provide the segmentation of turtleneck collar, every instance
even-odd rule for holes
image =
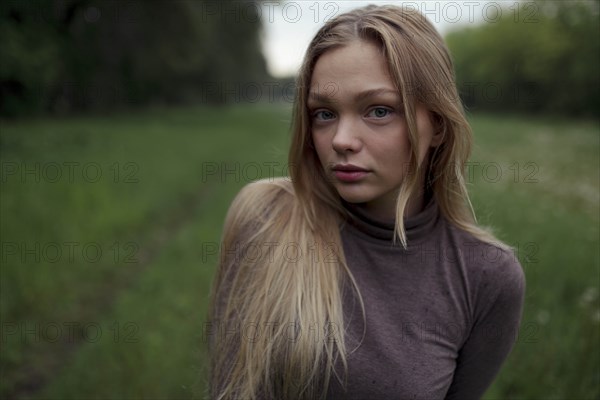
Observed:
[[[375,219],[368,215],[361,209],[354,204],[341,201],[345,208],[349,211],[350,216],[348,223],[364,234],[378,241],[392,242],[394,234],[395,221],[391,220],[383,220]],[[410,247],[412,242],[419,241],[433,231],[439,219],[439,208],[434,196],[430,196],[424,209],[419,213],[409,217],[404,218],[404,222],[408,246]]]

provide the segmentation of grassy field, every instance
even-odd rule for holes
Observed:
[[[0,141],[1,324],[0,396],[6,398],[203,398],[206,353],[201,329],[217,257],[215,251],[227,206],[239,188],[253,179],[285,173],[290,113],[286,107],[242,106],[227,108],[183,108],[98,117],[2,122]],[[522,328],[515,349],[485,399],[531,399],[596,398],[600,397],[599,200],[599,128],[597,123],[471,115],[477,145],[469,168],[472,199],[480,222],[495,227],[498,236],[516,247],[527,277],[527,294]]]

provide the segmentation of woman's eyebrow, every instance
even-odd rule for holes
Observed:
[[[372,97],[376,97],[382,95],[393,95],[399,97],[400,93],[396,90],[385,88],[379,88],[377,89],[373,89],[360,92],[354,96],[354,100],[357,101],[363,100]]]
[[[395,96],[400,96],[399,91],[387,88],[378,88],[376,89],[371,89],[360,92],[353,96],[354,101],[360,101],[372,97],[383,95],[387,95],[391,94]],[[316,91],[310,91],[308,95],[308,100],[311,101],[321,103],[333,103],[337,101],[332,97],[335,96],[335,91],[330,90],[327,94]]]

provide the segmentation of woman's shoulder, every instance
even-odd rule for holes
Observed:
[[[242,187],[235,197],[230,206],[229,213],[237,213],[241,212],[250,217],[256,217],[273,208],[279,203],[293,197],[293,186],[290,178],[280,177],[263,179],[251,182]]]
[[[465,273],[478,299],[487,299],[491,301],[497,300],[501,297],[507,300],[521,301],[525,288],[525,275],[521,264],[518,258],[518,247],[514,248],[499,240],[482,239],[475,234],[448,223],[452,242],[458,249]],[[482,227],[481,232],[486,232]]]
[[[235,234],[241,232],[256,231],[257,227],[264,224],[267,220],[277,214],[282,210],[290,207],[294,198],[293,186],[291,180],[285,177],[279,177],[275,178],[269,178],[251,182],[242,187],[233,200],[230,205],[225,220],[224,231],[224,235]]]
[[[271,178],[265,178],[248,183],[239,191],[234,200],[234,202],[248,202],[255,201],[258,199],[264,199],[265,196],[269,197],[284,192],[293,196],[293,186],[290,178],[284,177],[273,177]]]

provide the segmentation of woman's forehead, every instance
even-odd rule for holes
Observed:
[[[384,95],[393,96],[399,93],[388,71],[386,60],[376,46],[368,42],[357,40],[342,47],[333,49],[320,56],[315,65],[311,78],[309,96],[309,100],[326,100],[326,98],[350,97],[364,97],[374,95]]]

